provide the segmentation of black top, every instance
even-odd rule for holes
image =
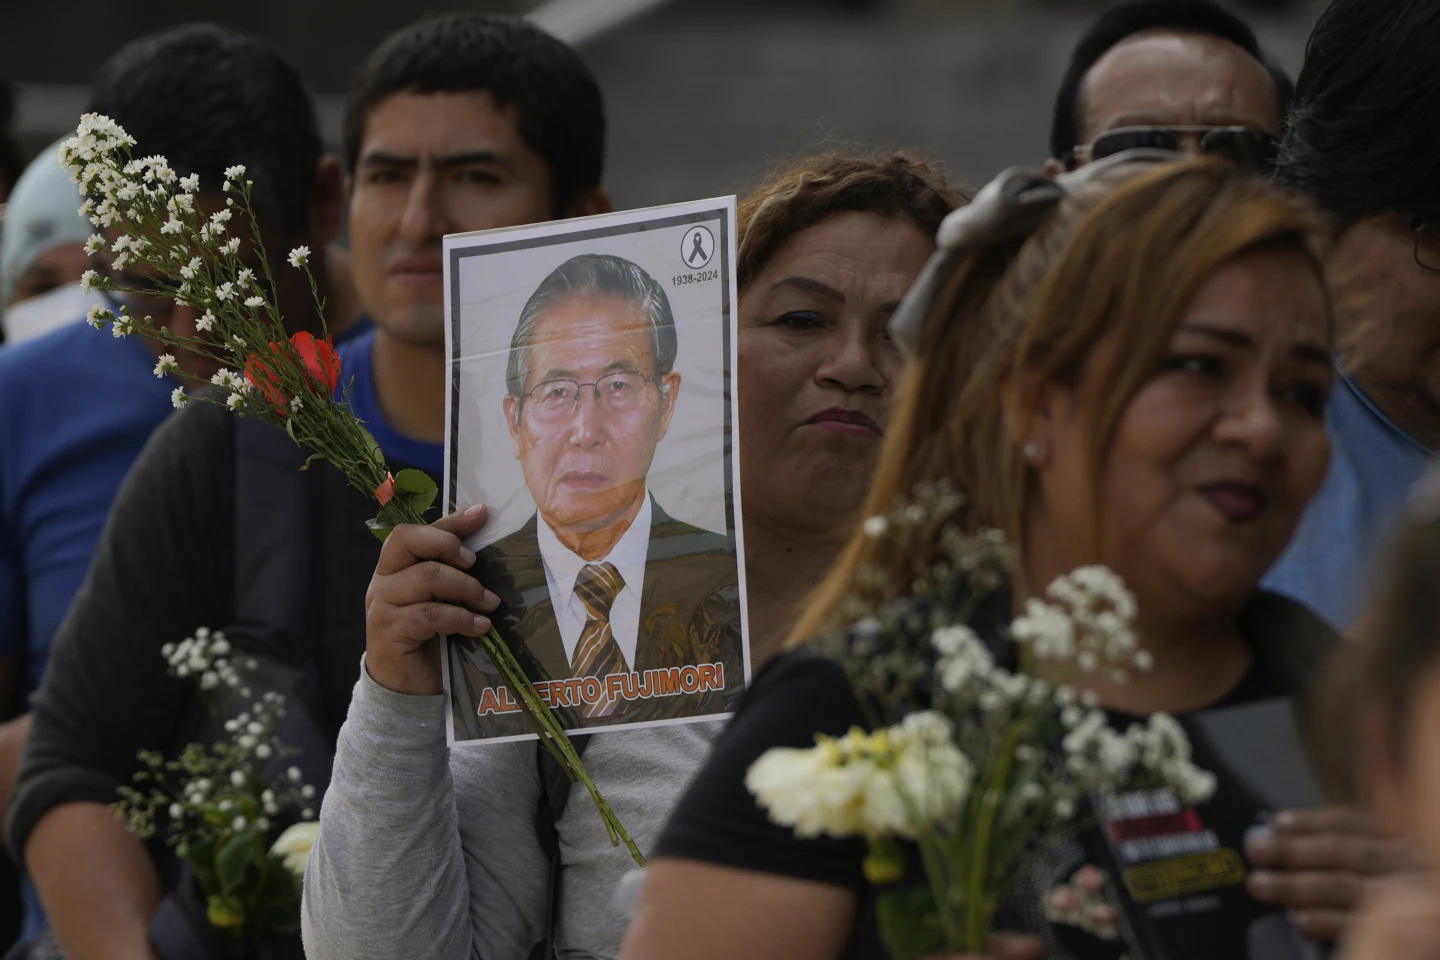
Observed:
[[[197,689],[193,680],[170,677],[159,648],[192,635],[196,628],[226,629],[234,611],[235,485],[234,414],[209,404],[192,403],[165,422],[149,440],[119,491],[87,577],[54,639],[50,663],[33,701],[33,722],[8,819],[6,841],[13,856],[20,857],[32,828],[53,807],[72,802],[114,803],[118,786],[129,783],[138,766],[135,753],[142,748],[172,753],[177,747]],[[346,485],[340,473],[325,463],[310,467],[321,471],[311,503],[310,530],[296,532],[311,541],[310,630],[319,717],[333,743],[347,710],[365,644],[364,598],[381,546],[363,523],[377,512],[374,501]]]
[[[684,858],[829,884],[854,890],[860,901],[844,958],[886,958],[878,936],[870,887],[861,870],[867,846],[862,838],[798,838],[790,828],[773,823],[743,784],[746,773],[755,760],[772,747],[813,747],[817,733],[840,737],[853,727],[871,728],[841,665],[803,649],[779,654],[759,673],[707,762],[683,796],[658,842],[655,856]],[[1309,611],[1277,595],[1261,592],[1245,607],[1239,627],[1255,653],[1252,666],[1232,690],[1210,707],[1230,706],[1278,696],[1298,695],[1301,700],[1316,678],[1322,659],[1338,637]],[[1128,719],[1112,713],[1112,722]]]

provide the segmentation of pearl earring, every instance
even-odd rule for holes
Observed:
[[[1024,444],[1023,453],[1028,462],[1034,463],[1039,459],[1040,451],[1037,444],[1032,442]]]

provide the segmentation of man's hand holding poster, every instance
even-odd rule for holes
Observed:
[[[491,619],[569,732],[710,719],[728,713],[749,677],[734,426],[734,200],[727,198],[449,238],[445,240],[448,382],[446,496],[450,510],[487,503],[491,520],[470,545],[477,553],[474,575],[503,602]],[[532,736],[511,692],[478,644],[452,636],[444,660],[452,744]]]

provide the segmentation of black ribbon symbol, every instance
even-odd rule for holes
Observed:
[[[687,262],[693,264],[697,256],[703,261],[705,257],[701,232],[697,230],[693,237],[693,246],[691,254],[687,258]]]

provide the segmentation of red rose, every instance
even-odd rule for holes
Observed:
[[[341,361],[329,339],[317,339],[309,332],[303,331],[291,336],[290,341],[311,376],[318,384],[323,385],[325,396],[333,395],[339,380]]]
[[[317,339],[310,332],[302,331],[289,338],[291,345],[317,390],[327,396],[333,395],[340,376],[341,361],[329,339]],[[281,417],[288,416],[288,407],[292,398],[283,389],[281,379],[268,363],[251,354],[247,359],[245,367],[246,378],[274,408]],[[279,342],[270,342],[270,349],[279,359],[283,354]]]

